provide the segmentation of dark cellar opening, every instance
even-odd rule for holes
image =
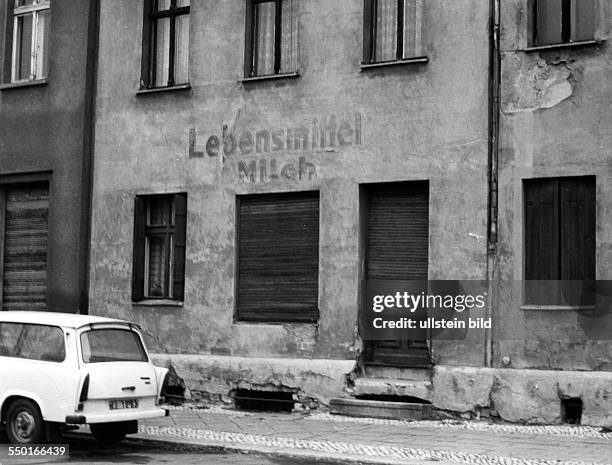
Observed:
[[[581,423],[582,409],[583,409],[582,400],[581,398],[561,398],[561,405],[563,422],[569,424],[575,424],[577,425]]]
[[[293,392],[265,391],[242,389],[236,389],[233,393],[235,408],[242,410],[261,411],[284,412],[291,412],[294,407]]]

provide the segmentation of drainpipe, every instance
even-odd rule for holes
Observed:
[[[500,0],[490,0],[489,5],[489,91],[488,104],[488,220],[487,243],[487,283],[488,301],[486,318],[492,318],[492,307],[495,301],[494,297],[497,259],[498,206],[498,168],[500,101],[500,71],[501,67],[500,50]],[[493,355],[492,338],[492,329],[485,329],[485,348],[484,361],[486,367],[491,367]]]
[[[88,10],[87,49],[85,75],[85,91],[83,135],[83,151],[81,175],[81,209],[79,247],[79,312],[83,314],[89,314],[89,285],[90,263],[90,251],[92,210],[93,174],[93,166],[95,130],[95,113],[96,83],[98,48],[100,0],[90,0]]]

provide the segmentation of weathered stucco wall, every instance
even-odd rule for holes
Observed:
[[[521,310],[522,298],[519,283],[524,277],[523,180],[527,178],[596,175],[596,278],[612,280],[612,176],[612,114],[612,49],[607,41],[578,48],[564,48],[526,52],[530,28],[527,1],[513,0],[502,4],[502,67],[499,196],[499,249],[497,285],[499,292],[495,307],[494,364],[498,366],[570,370],[612,370],[612,314],[606,313],[596,316],[588,312],[565,310]],[[609,1],[600,1],[598,5],[595,38],[601,40],[606,39],[612,18],[612,9]]]
[[[80,300],[87,292],[80,279],[84,268],[89,243],[82,239],[87,225],[87,214],[82,217],[82,209],[89,210],[88,202],[83,196],[83,188],[87,193],[90,186],[83,186],[83,162],[88,155],[84,149],[84,135],[87,130],[85,108],[88,49],[89,19],[95,2],[83,1],[53,0],[50,11],[49,58],[47,84],[0,89],[0,175],[8,175],[50,172],[49,187],[50,191],[47,285],[49,310],[75,312],[79,310]],[[6,42],[4,33],[7,2],[0,2],[0,56],[5,57]],[[10,60],[4,63],[10,66]]]
[[[488,6],[477,0],[456,2],[428,1],[424,21],[424,47],[430,62],[360,72],[363,4],[360,0],[314,0],[299,2],[299,78],[242,83],[245,1],[192,2],[191,10],[189,90],[139,95],[142,18],[142,1],[110,0],[102,4],[97,111],[91,285],[92,314],[120,316],[141,323],[152,351],[173,354],[209,354],[256,357],[289,357],[355,360],[362,345],[356,334],[359,282],[359,187],[360,183],[428,179],[430,183],[429,276],[433,279],[484,279],[486,260],[487,74]],[[251,193],[308,190],[320,190],[319,324],[251,324],[234,322],[235,252],[235,195]],[[182,307],[155,307],[132,304],[130,296],[134,196],[142,193],[188,192],[185,301]],[[227,157],[207,155],[206,143],[213,134],[223,141],[223,124],[236,137],[248,131],[300,128],[329,122],[333,115],[339,130],[343,121],[350,122],[352,132],[343,128],[344,147],[339,138],[333,146],[273,151],[243,155],[239,149]],[[435,342],[432,354],[438,363],[480,365],[484,355],[482,335],[471,341]],[[203,152],[201,158],[189,158],[189,132],[193,127],[196,135],[195,152]],[[272,160],[276,160],[280,176],[271,179]],[[260,178],[261,165],[266,164],[268,177]],[[257,166],[250,180],[250,164]]]

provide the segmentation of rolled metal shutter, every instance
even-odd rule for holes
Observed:
[[[237,299],[238,319],[242,321],[299,321],[308,322],[318,320],[318,259],[319,237],[319,192],[302,192],[300,193],[252,195],[240,197],[238,201],[239,227],[238,236],[238,288]]]
[[[2,310],[46,310],[48,221],[49,203],[49,194],[48,185],[44,184],[13,187],[6,189],[5,229],[4,240],[2,302]]]

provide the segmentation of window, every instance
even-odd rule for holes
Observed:
[[[364,0],[364,63],[380,63],[422,57],[422,37],[421,28],[423,12],[423,0]]]
[[[591,281],[595,279],[595,177],[569,177],[528,180],[524,182],[525,204],[525,269],[526,289],[525,302],[529,304],[561,304],[568,301],[567,288],[568,283],[562,284],[558,281]],[[529,283],[529,280],[538,280],[542,282]]]
[[[145,15],[143,23],[143,54],[141,88],[155,88],[170,87],[188,84],[189,40],[189,24],[190,0],[145,0]]]
[[[48,62],[49,29],[50,11],[50,0],[15,0],[9,2],[9,8],[12,8],[12,19],[8,25],[8,36],[13,38],[9,43],[9,53],[11,65],[10,70],[10,79],[7,75],[7,80],[14,82],[43,79],[47,76]]]
[[[0,356],[12,357],[43,361],[60,362],[64,361],[65,357],[65,349],[64,334],[62,330],[58,327],[42,325],[15,323],[6,323],[0,323]]]
[[[237,295],[237,320],[242,321],[275,322],[315,322],[318,318],[319,192],[302,192],[300,193],[264,194],[241,196],[237,199],[238,222],[238,272]]]
[[[287,74],[297,72],[297,16],[298,0],[248,0],[247,9],[246,36],[245,76],[250,77]]]
[[[147,299],[169,299],[182,301],[184,293],[185,246],[186,232],[186,213],[187,201],[186,194],[137,196],[135,202],[134,256],[133,261],[133,301],[140,301]]]
[[[148,360],[145,350],[138,334],[132,331],[119,329],[96,329],[82,333],[80,338],[81,340],[82,356],[84,363],[94,363],[107,362],[126,361],[147,362]]]
[[[537,46],[578,42],[592,40],[594,39],[595,7],[596,0],[534,0],[533,6],[534,10],[534,26],[533,45]]]

